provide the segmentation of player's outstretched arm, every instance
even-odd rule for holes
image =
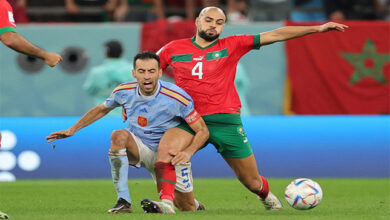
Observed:
[[[301,37],[310,34],[317,33],[321,33],[335,30],[337,31],[344,32],[347,27],[348,29],[348,26],[346,25],[333,22],[329,22],[322,25],[314,26],[289,26],[280,28],[267,32],[261,33],[260,36],[260,41],[261,45],[266,45],[271,44],[275,42],[285,41],[291,39]]]
[[[112,110],[114,108],[107,108],[103,105],[105,104],[101,104],[97,106],[88,111],[85,115],[72,126],[66,130],[58,131],[51,133],[48,137],[47,135],[46,139],[49,143],[55,140],[65,138],[72,136],[79,130],[91,124],[104,116]]]
[[[20,34],[13,32],[6,32],[0,35],[0,39],[3,43],[3,44],[16,51],[25,54],[37,57],[43,60],[48,65],[52,67],[53,67],[59,63],[62,59],[62,58],[59,54],[47,52],[44,50],[32,44],[22,36]]]
[[[190,159],[196,152],[198,150],[203,146],[209,137],[209,131],[203,119],[200,117],[201,118],[194,123],[190,124],[189,124],[193,131],[195,131],[195,135],[191,142],[189,146],[180,152],[176,153],[171,162],[174,165],[180,165],[190,161]]]

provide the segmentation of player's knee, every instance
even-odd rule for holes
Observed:
[[[157,160],[157,161],[164,162],[170,162],[172,155],[175,155],[176,151],[177,150],[173,149],[171,145],[167,143],[161,143],[161,141],[158,147]]]
[[[129,137],[129,133],[126,130],[122,129],[120,130],[114,130],[111,135],[111,149],[116,150],[124,149],[126,146],[127,141]]]

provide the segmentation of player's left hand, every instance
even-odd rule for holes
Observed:
[[[52,133],[48,136],[47,135],[46,139],[48,142],[49,143],[53,142],[54,140],[66,138],[72,136],[73,136],[74,133],[72,132],[68,129],[68,130],[57,131]]]
[[[342,32],[343,32],[349,27],[346,25],[334,22],[329,22],[324,24],[319,27],[319,32],[326,32],[336,30]]]
[[[192,155],[190,153],[183,151],[179,152],[176,154],[172,154],[174,153],[170,152],[169,151],[170,155],[174,156],[172,160],[171,159],[171,164],[174,165],[181,165],[186,163],[189,162]]]

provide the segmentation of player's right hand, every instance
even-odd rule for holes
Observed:
[[[62,62],[62,58],[61,55],[54,53],[52,53],[48,52],[45,57],[44,60],[45,63],[51,67],[53,67],[57,65],[61,60]]]
[[[54,140],[66,138],[72,136],[73,136],[74,133],[72,132],[68,129],[68,130],[57,131],[52,133],[48,136],[47,135],[46,139],[48,142],[49,143],[53,142]]]
[[[175,153],[171,151],[168,153],[173,157],[171,161],[171,164],[175,166],[177,165],[181,165],[186,163],[189,162],[192,155],[189,153],[185,151],[180,151],[182,152]]]

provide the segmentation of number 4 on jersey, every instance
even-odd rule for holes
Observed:
[[[198,62],[193,68],[192,71],[192,75],[197,76],[198,76],[199,79],[202,79],[203,75],[203,64],[202,62]]]

